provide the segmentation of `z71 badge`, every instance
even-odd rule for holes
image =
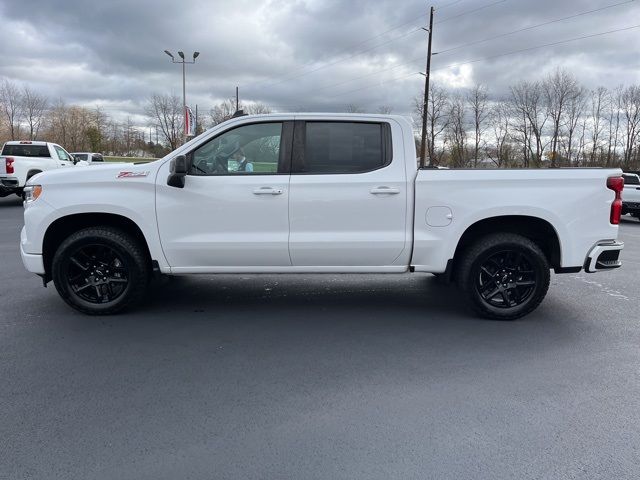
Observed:
[[[120,171],[116,178],[118,179],[125,178],[131,178],[144,177],[148,176],[149,172],[149,171],[136,172],[130,171]]]

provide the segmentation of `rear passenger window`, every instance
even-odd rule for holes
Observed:
[[[387,155],[385,128],[380,123],[334,122],[306,122],[304,157],[297,169],[299,173],[316,173],[320,174],[341,173],[362,173],[378,169],[390,163],[390,151]]]

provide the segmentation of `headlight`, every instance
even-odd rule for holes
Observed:
[[[29,185],[24,188],[24,198],[25,203],[31,203],[38,199],[41,194],[43,189],[41,185]]]

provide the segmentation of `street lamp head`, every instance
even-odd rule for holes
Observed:
[[[185,57],[184,58],[184,53],[182,51],[178,51],[178,56],[179,54],[180,58],[184,59]]]
[[[197,51],[193,53],[193,59],[195,62],[195,59],[199,56],[200,52],[197,52]]]
[[[167,50],[164,50],[165,53],[173,59],[174,58],[171,52]]]

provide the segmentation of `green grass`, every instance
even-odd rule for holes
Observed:
[[[278,167],[272,163],[262,162],[252,162],[254,170],[254,172],[261,173],[275,173],[274,168]]]

